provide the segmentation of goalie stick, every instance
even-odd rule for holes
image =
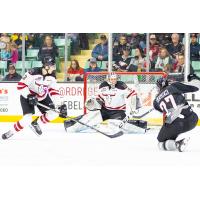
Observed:
[[[123,131],[121,131],[117,132],[112,135],[107,134],[104,132],[94,127],[84,123],[80,121],[67,116],[71,120],[75,122],[79,123],[85,126],[98,132],[98,133],[102,133],[101,134],[110,138],[115,138],[120,136],[124,134]],[[38,102],[37,105],[38,105],[45,108],[53,111],[59,114],[61,113],[57,110],[55,109],[53,109],[45,105]]]

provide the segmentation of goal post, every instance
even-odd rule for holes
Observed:
[[[140,97],[142,105],[142,108],[135,112],[134,116],[140,116],[144,113],[148,112],[148,110],[152,109],[153,105],[153,101],[157,93],[156,86],[156,82],[158,78],[162,77],[166,77],[166,74],[163,72],[115,72],[118,76],[118,80],[125,82],[128,86],[129,87],[133,89],[136,89],[139,97]],[[87,113],[87,108],[86,110],[85,104],[86,100],[91,97],[96,95],[98,91],[99,86],[103,81],[107,81],[107,76],[110,72],[89,72],[85,74],[84,79],[84,113]],[[140,119],[142,120],[146,120],[149,124],[150,125],[161,125],[163,121],[163,115],[159,114],[157,111],[153,110],[150,113]]]

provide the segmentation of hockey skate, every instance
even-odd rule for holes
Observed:
[[[4,139],[4,140],[9,138],[13,136],[14,134],[11,130],[3,134],[2,135],[2,139]]]
[[[42,133],[42,131],[38,123],[37,122],[37,121],[39,117],[38,117],[33,121],[32,122],[30,125],[30,127],[36,135],[40,136]]]
[[[181,152],[185,151],[186,148],[190,139],[189,137],[187,138],[183,138],[182,140],[176,141],[176,146],[179,152]]]

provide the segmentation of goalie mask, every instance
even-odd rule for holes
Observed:
[[[110,88],[114,88],[116,84],[118,79],[118,75],[116,73],[112,72],[109,74],[108,73],[107,80],[108,84],[112,87]]]

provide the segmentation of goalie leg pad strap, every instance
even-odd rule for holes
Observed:
[[[139,120],[134,120],[130,119],[129,118],[128,123],[132,124],[141,128],[147,129],[147,121]]]

